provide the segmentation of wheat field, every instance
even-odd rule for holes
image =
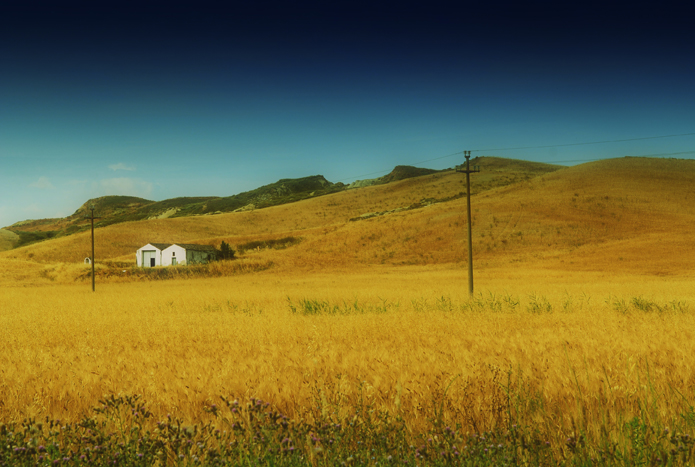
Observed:
[[[268,272],[234,278],[102,285],[95,294],[82,286],[43,287],[37,295],[22,288],[5,289],[2,293],[0,327],[4,349],[1,355],[0,418],[7,420],[48,415],[70,420],[86,415],[105,394],[141,394],[159,418],[171,412],[197,422],[204,406],[224,394],[241,399],[256,397],[269,401],[293,417],[305,417],[318,400],[333,401],[334,410],[348,409],[360,395],[371,398],[378,408],[403,417],[414,432],[426,425],[434,401],[446,395],[448,417],[477,430],[503,426],[507,417],[506,391],[545,401],[542,407],[519,407],[523,417],[546,424],[547,433],[561,436],[577,426],[591,427],[608,414],[613,424],[640,414],[641,404],[652,400],[665,426],[683,410],[683,401],[675,394],[691,395],[695,378],[693,363],[695,317],[689,305],[695,297],[684,292],[691,280],[646,280],[628,276],[595,286],[596,274],[566,276],[540,271],[518,273],[499,269],[480,274],[479,283],[502,283],[498,290],[483,289],[474,301],[466,297],[464,271],[448,268],[389,268],[352,274],[307,274],[296,276]],[[324,308],[325,313],[305,314],[297,311],[312,305]]]
[[[172,413],[194,424],[205,420],[207,407],[222,396],[263,399],[295,419],[313,420],[321,414],[337,420],[349,418],[360,403],[401,418],[412,435],[425,431],[435,417],[471,432],[502,429],[513,422],[536,427],[542,438],[555,445],[578,433],[594,440],[638,417],[660,427],[678,426],[694,406],[695,280],[690,234],[695,211],[691,206],[695,169],[690,162],[674,162],[656,179],[643,176],[656,168],[651,161],[622,161],[565,169],[506,186],[491,186],[474,195],[475,296],[468,296],[463,227],[463,198],[357,221],[348,220],[364,213],[389,210],[416,201],[425,192],[435,197],[448,197],[461,187],[454,174],[432,176],[246,213],[133,223],[96,230],[103,257],[116,262],[129,259],[128,248],[156,237],[215,244],[224,239],[235,245],[252,240],[297,236],[302,242],[285,249],[252,250],[236,260],[243,268],[218,265],[218,276],[155,280],[146,277],[99,275],[96,292],[92,294],[81,260],[84,236],[66,237],[0,254],[0,421],[49,416],[74,421],[89,415],[104,395],[140,394],[157,419]]]

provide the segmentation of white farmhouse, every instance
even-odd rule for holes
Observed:
[[[209,245],[187,244],[169,244],[151,243],[139,249],[136,253],[136,262],[138,267],[173,266],[178,265],[208,263],[217,259],[217,251],[214,247]]]
[[[153,243],[149,243],[136,251],[136,263],[138,267],[149,267],[162,266],[162,251],[172,244]]]

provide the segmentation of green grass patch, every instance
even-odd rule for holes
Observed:
[[[356,299],[352,302],[330,303],[332,302],[313,299],[300,299],[295,303],[288,296],[288,305],[292,314],[311,315],[347,315],[369,313],[385,313],[399,310],[400,303],[391,303],[383,299],[378,303],[372,303],[360,302]]]
[[[32,244],[36,243],[56,237],[57,231],[32,231],[30,232],[18,230],[19,231],[14,231],[19,237],[15,245],[15,248]]]
[[[248,251],[262,249],[282,249],[299,244],[303,240],[299,237],[290,236],[282,238],[253,241],[242,244],[236,246],[237,250],[240,254]]]

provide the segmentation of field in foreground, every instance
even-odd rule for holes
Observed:
[[[98,457],[95,446],[113,441],[112,452],[130,446],[133,461],[193,463],[194,456],[209,463],[224,450],[226,458],[295,463],[385,463],[387,456],[421,464],[465,460],[464,445],[491,462],[555,464],[573,459],[627,465],[690,460],[695,419],[694,405],[695,301],[691,277],[670,278],[538,270],[490,269],[477,275],[480,294],[468,299],[464,270],[447,267],[380,267],[360,272],[290,275],[269,271],[232,278],[101,285],[95,295],[81,286],[62,285],[49,287],[5,289],[0,297],[0,338],[5,345],[0,353],[0,418],[6,424],[0,435],[7,437],[8,423],[29,420],[60,419],[62,442],[70,444],[69,432],[82,440],[60,455],[78,463],[79,455]],[[28,421],[24,441],[9,443],[5,459],[49,457],[38,450],[37,433],[50,430]],[[279,456],[290,442],[297,455]],[[13,426],[14,439],[20,439],[21,425]],[[190,438],[201,445],[178,445]],[[481,436],[496,440],[491,444],[478,440]],[[381,457],[370,459],[370,448]]]

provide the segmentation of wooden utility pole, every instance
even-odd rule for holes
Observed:
[[[472,297],[474,291],[473,282],[472,249],[472,227],[471,212],[470,191],[471,193],[470,184],[470,174],[480,171],[478,166],[474,166],[474,170],[470,168],[470,155],[471,151],[463,151],[466,159],[466,164],[465,169],[461,166],[457,166],[456,171],[466,173],[467,193],[467,209],[468,231],[468,267],[469,289],[469,293]]]
[[[91,216],[89,217],[91,220],[91,256],[90,260],[92,269],[92,291],[95,292],[95,258],[94,235],[94,220],[99,218],[94,218],[94,212],[95,206],[90,204]]]

